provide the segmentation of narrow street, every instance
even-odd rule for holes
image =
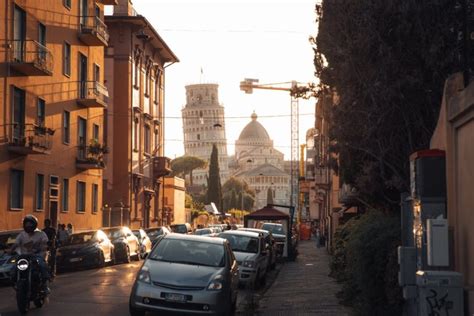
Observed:
[[[300,241],[299,246],[299,254],[296,261],[284,264],[274,283],[265,293],[258,304],[257,315],[315,315],[340,316],[346,316],[350,315],[349,310],[339,304],[335,295],[339,289],[339,285],[333,279],[328,276],[329,272],[329,261],[330,257],[327,253],[325,248],[316,248],[314,239],[310,241]]]

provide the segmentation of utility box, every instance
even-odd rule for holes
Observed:
[[[418,315],[447,315],[464,315],[463,306],[463,287],[462,274],[451,271],[418,271],[416,278],[418,289]]]
[[[435,266],[444,267],[449,266],[449,259],[448,236],[448,224],[447,219],[427,219],[427,262],[429,266]]]
[[[399,284],[400,286],[415,285],[416,283],[416,247],[407,247],[399,246],[397,250],[398,250],[398,261],[400,268],[398,276]]]

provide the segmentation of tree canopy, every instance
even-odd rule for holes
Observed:
[[[390,0],[379,1],[367,0],[352,0],[334,1],[324,0],[316,9],[319,22],[318,36],[312,39],[314,43],[316,75],[320,80],[319,95],[337,95],[336,105],[326,108],[330,122],[330,139],[337,145],[332,149],[339,154],[340,163],[339,170],[343,181],[356,187],[364,199],[388,209],[398,209],[399,193],[409,190],[409,155],[414,151],[427,148],[437,121],[444,83],[449,75],[461,69],[458,46],[456,30],[459,28],[454,0],[408,0],[404,1]]]
[[[205,168],[207,164],[206,161],[198,157],[192,156],[183,156],[173,159],[171,162],[172,175],[178,175],[183,177],[184,179],[186,175],[189,175],[191,186],[193,183],[192,174],[194,169],[201,168]]]
[[[226,181],[222,187],[223,201],[223,206],[225,211],[232,209],[239,209],[250,210],[253,208],[255,200],[255,193],[249,186],[246,182],[235,177],[231,177],[230,179]]]

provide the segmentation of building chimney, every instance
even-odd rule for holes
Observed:
[[[131,16],[135,15],[132,3],[132,0],[118,0],[118,5],[114,6],[114,14],[112,15],[119,16]]]

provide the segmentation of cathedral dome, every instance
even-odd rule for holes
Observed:
[[[249,140],[251,139],[256,140],[254,139],[263,140],[270,140],[270,138],[265,128],[258,122],[257,121],[257,116],[254,111],[251,116],[252,121],[245,126],[245,127],[240,134],[239,139],[240,140]]]

